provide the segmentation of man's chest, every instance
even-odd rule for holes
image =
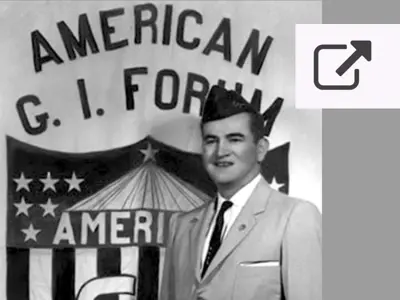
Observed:
[[[233,222],[229,230],[226,234],[218,251],[234,257],[239,260],[244,259],[263,259],[261,258],[275,259],[279,257],[284,231],[284,226],[273,220],[260,219],[249,229],[247,233],[243,233],[248,225],[244,221],[243,223]],[[207,243],[207,236],[212,227],[210,223],[206,231],[195,225],[182,232],[177,238],[174,251],[177,261],[180,265],[184,266],[195,267],[200,261]],[[230,248],[228,252],[224,251],[227,246]],[[234,245],[229,242],[234,240]]]

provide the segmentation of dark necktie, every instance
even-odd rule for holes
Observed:
[[[224,213],[234,204],[230,201],[225,201],[222,205],[217,217],[215,227],[211,237],[209,247],[203,267],[201,277],[203,277],[207,269],[218,250],[221,244],[221,235],[224,224]]]

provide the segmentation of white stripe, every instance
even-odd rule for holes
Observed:
[[[29,300],[52,300],[52,249],[30,249],[29,256]]]
[[[164,247],[160,247],[159,267],[159,282],[158,295],[158,299],[162,298],[161,297],[160,292],[161,292],[162,276],[164,268],[165,258],[166,248]]]
[[[111,292],[118,294],[132,294],[132,288],[134,280],[133,276],[125,275],[118,275],[114,276],[109,276],[95,279],[85,284],[83,288],[77,296],[77,300],[89,300],[96,299],[97,296],[110,293]]]
[[[97,277],[97,249],[89,248],[76,248],[75,251],[75,296],[77,295],[83,284],[85,284],[89,280]]]
[[[136,278],[135,283],[135,289],[134,294],[137,295],[138,283],[138,268],[139,252],[139,248],[138,246],[135,246],[131,247],[121,247],[121,264],[120,266],[121,274],[133,275]]]
[[[138,298],[135,296],[128,295],[122,294],[120,296],[119,294],[119,299],[117,300],[135,300]]]

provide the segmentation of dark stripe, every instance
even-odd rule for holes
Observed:
[[[101,248],[97,250],[97,273],[99,277],[117,275],[121,273],[120,271],[121,267],[120,268],[121,262],[121,252],[119,248]],[[118,295],[103,295],[98,298],[98,300],[119,300]]]
[[[11,247],[7,247],[7,287],[7,300],[29,300],[29,249],[22,249]]]
[[[53,249],[52,270],[52,282],[53,300],[74,300],[75,288],[75,252],[74,248],[63,248],[61,249]]]
[[[160,251],[159,247],[153,246],[143,246],[139,248],[139,267],[138,278],[138,300],[157,300],[158,294],[159,271]]]
[[[121,257],[121,253],[119,248],[99,248],[97,252],[97,272],[99,277],[105,276],[116,275],[120,274]]]

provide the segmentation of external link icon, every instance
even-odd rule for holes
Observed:
[[[349,85],[325,85],[320,83],[319,78],[319,52],[322,50],[342,50],[347,49],[347,44],[324,44],[316,47],[314,51],[314,84],[318,89],[323,90],[352,90],[356,88],[359,84],[360,80],[359,69],[354,69],[354,82]],[[346,59],[346,61],[342,63],[336,71],[339,76],[342,76],[359,58],[364,57],[367,61],[371,61],[371,41],[351,41],[351,45],[356,49],[350,57]]]

